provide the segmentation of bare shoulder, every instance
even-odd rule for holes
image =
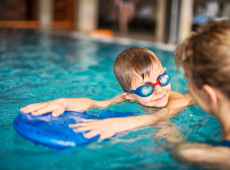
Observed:
[[[171,90],[169,97],[169,99],[179,99],[177,98],[185,99],[188,103],[188,105],[186,106],[190,106],[196,104],[195,101],[189,93],[186,93],[182,94],[178,92],[172,91]]]
[[[196,104],[196,103],[192,96],[188,93],[184,93],[183,95],[187,100],[189,103],[189,105],[193,105]]]
[[[169,98],[185,98],[183,94],[179,93],[180,92],[171,91],[169,95]]]
[[[187,107],[188,103],[188,102],[185,97],[181,94],[177,92],[171,91],[169,95],[168,102],[167,106],[165,107],[172,109],[172,108]]]
[[[180,146],[173,152],[172,156],[176,159],[181,162],[184,162],[196,165],[203,168],[210,169],[229,169],[230,165],[230,158],[229,160],[230,154],[230,149],[226,147],[220,147],[222,146],[214,147],[213,146],[206,144],[195,143],[191,143],[189,144],[185,144]]]

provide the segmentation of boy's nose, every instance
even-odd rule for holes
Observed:
[[[164,90],[162,88],[159,84],[155,86],[155,89],[154,93],[155,95],[159,94]]]

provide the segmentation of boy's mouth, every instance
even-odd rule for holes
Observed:
[[[153,101],[159,101],[164,99],[166,95],[165,93],[162,97],[155,100]]]

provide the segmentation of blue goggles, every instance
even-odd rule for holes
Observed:
[[[139,87],[135,90],[125,90],[126,93],[132,93],[137,95],[141,97],[147,97],[153,94],[155,89],[155,86],[159,84],[162,87],[166,86],[170,83],[170,79],[169,75],[165,72],[164,73],[160,75],[157,79],[157,82],[155,83],[148,82],[143,85]]]

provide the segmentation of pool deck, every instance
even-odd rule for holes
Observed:
[[[133,44],[138,46],[139,45],[141,46],[152,47],[154,46],[165,51],[169,51],[172,52],[175,50],[176,46],[171,44],[156,43],[152,37],[148,37],[150,36],[145,34],[146,35],[140,34],[141,35],[134,34],[124,35],[116,33],[114,37],[92,37],[88,34],[87,33],[79,32],[71,31],[73,32],[58,30],[52,30],[53,35],[54,34],[63,35],[67,35],[71,36],[75,38],[82,39],[89,39],[94,41],[110,43],[117,43],[127,45],[133,45]],[[139,38],[142,37],[141,39]]]

